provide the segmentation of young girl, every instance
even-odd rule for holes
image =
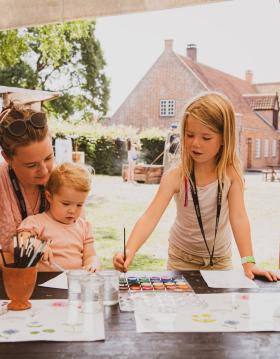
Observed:
[[[52,172],[46,186],[46,197],[49,203],[49,208],[46,212],[32,216],[27,217],[21,224],[18,230],[24,238],[31,233],[35,233],[39,239],[47,241],[49,244],[48,249],[39,265],[38,271],[57,271],[59,267],[66,269],[72,269],[83,268],[93,271],[97,269],[98,263],[93,244],[93,238],[90,226],[81,216],[82,209],[91,187],[91,176],[88,170],[81,165],[69,163],[63,163],[55,168]]]
[[[168,270],[231,269],[231,227],[240,255],[245,274],[251,279],[256,275],[262,275],[271,281],[279,279],[274,272],[259,269],[256,265],[253,255],[249,223],[244,204],[244,188],[242,174],[239,161],[236,152],[236,128],[234,110],[228,99],[217,93],[206,93],[195,99],[187,106],[183,116],[181,128],[181,161],[180,166],[168,172],[162,179],[158,192],[149,207],[135,225],[127,243],[127,250],[125,262],[122,252],[115,254],[113,261],[115,269],[126,272],[136,252],[151,234],[173,196],[177,207],[177,213],[175,221],[170,231],[168,257]]]

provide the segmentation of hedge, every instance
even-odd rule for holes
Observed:
[[[59,137],[72,138],[73,145],[73,149],[85,152],[85,159],[86,163],[94,168],[97,174],[117,175],[121,175],[122,169],[122,165],[127,162],[127,158],[126,139],[129,137],[134,142],[138,144],[139,152],[139,162],[150,164],[158,157],[154,164],[162,164],[163,156],[160,156],[164,150],[165,136],[164,131],[157,129],[151,129],[143,131],[138,134],[136,129],[130,127],[120,126],[114,126],[106,127],[98,124],[91,127],[89,125],[76,127],[63,123],[60,127],[57,123],[50,126],[54,140]]]

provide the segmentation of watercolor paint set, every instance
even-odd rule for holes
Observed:
[[[193,291],[192,288],[183,276],[174,277],[172,276],[124,276],[119,278],[119,288],[121,292],[127,291],[131,292],[150,291],[162,291],[183,292],[188,292]]]

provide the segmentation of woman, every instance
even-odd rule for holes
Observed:
[[[134,183],[134,172],[136,164],[137,156],[137,154],[136,149],[134,145],[129,138],[128,140],[127,138],[127,145],[128,163],[127,182],[131,182]]]
[[[8,251],[12,237],[15,233],[18,226],[24,218],[30,215],[45,211],[45,205],[44,186],[48,179],[54,163],[54,156],[52,146],[51,137],[48,130],[46,113],[42,112],[35,112],[29,109],[21,109],[13,107],[4,110],[0,115],[0,145],[5,162],[0,165],[0,242],[4,251]]]

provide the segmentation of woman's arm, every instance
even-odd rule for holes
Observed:
[[[126,248],[126,260],[124,261],[123,253],[118,253],[114,256],[113,261],[115,268],[122,271],[127,271],[128,267],[137,251],[149,237],[155,228],[170,201],[175,193],[179,191],[181,178],[180,169],[177,168],[171,171],[167,174],[163,176],[158,190],[154,198],[148,208],[136,223],[129,237]]]
[[[231,184],[228,196],[229,210],[229,217],[234,237],[241,257],[253,256],[253,250],[252,246],[250,226],[249,221],[246,210],[244,200],[244,186],[236,172],[232,168],[229,172],[229,176],[231,179]],[[267,277],[271,281],[275,280],[280,279],[274,272],[263,270],[259,268],[253,263],[244,263],[243,268],[245,273],[249,278],[253,279],[255,275],[259,275]]]

